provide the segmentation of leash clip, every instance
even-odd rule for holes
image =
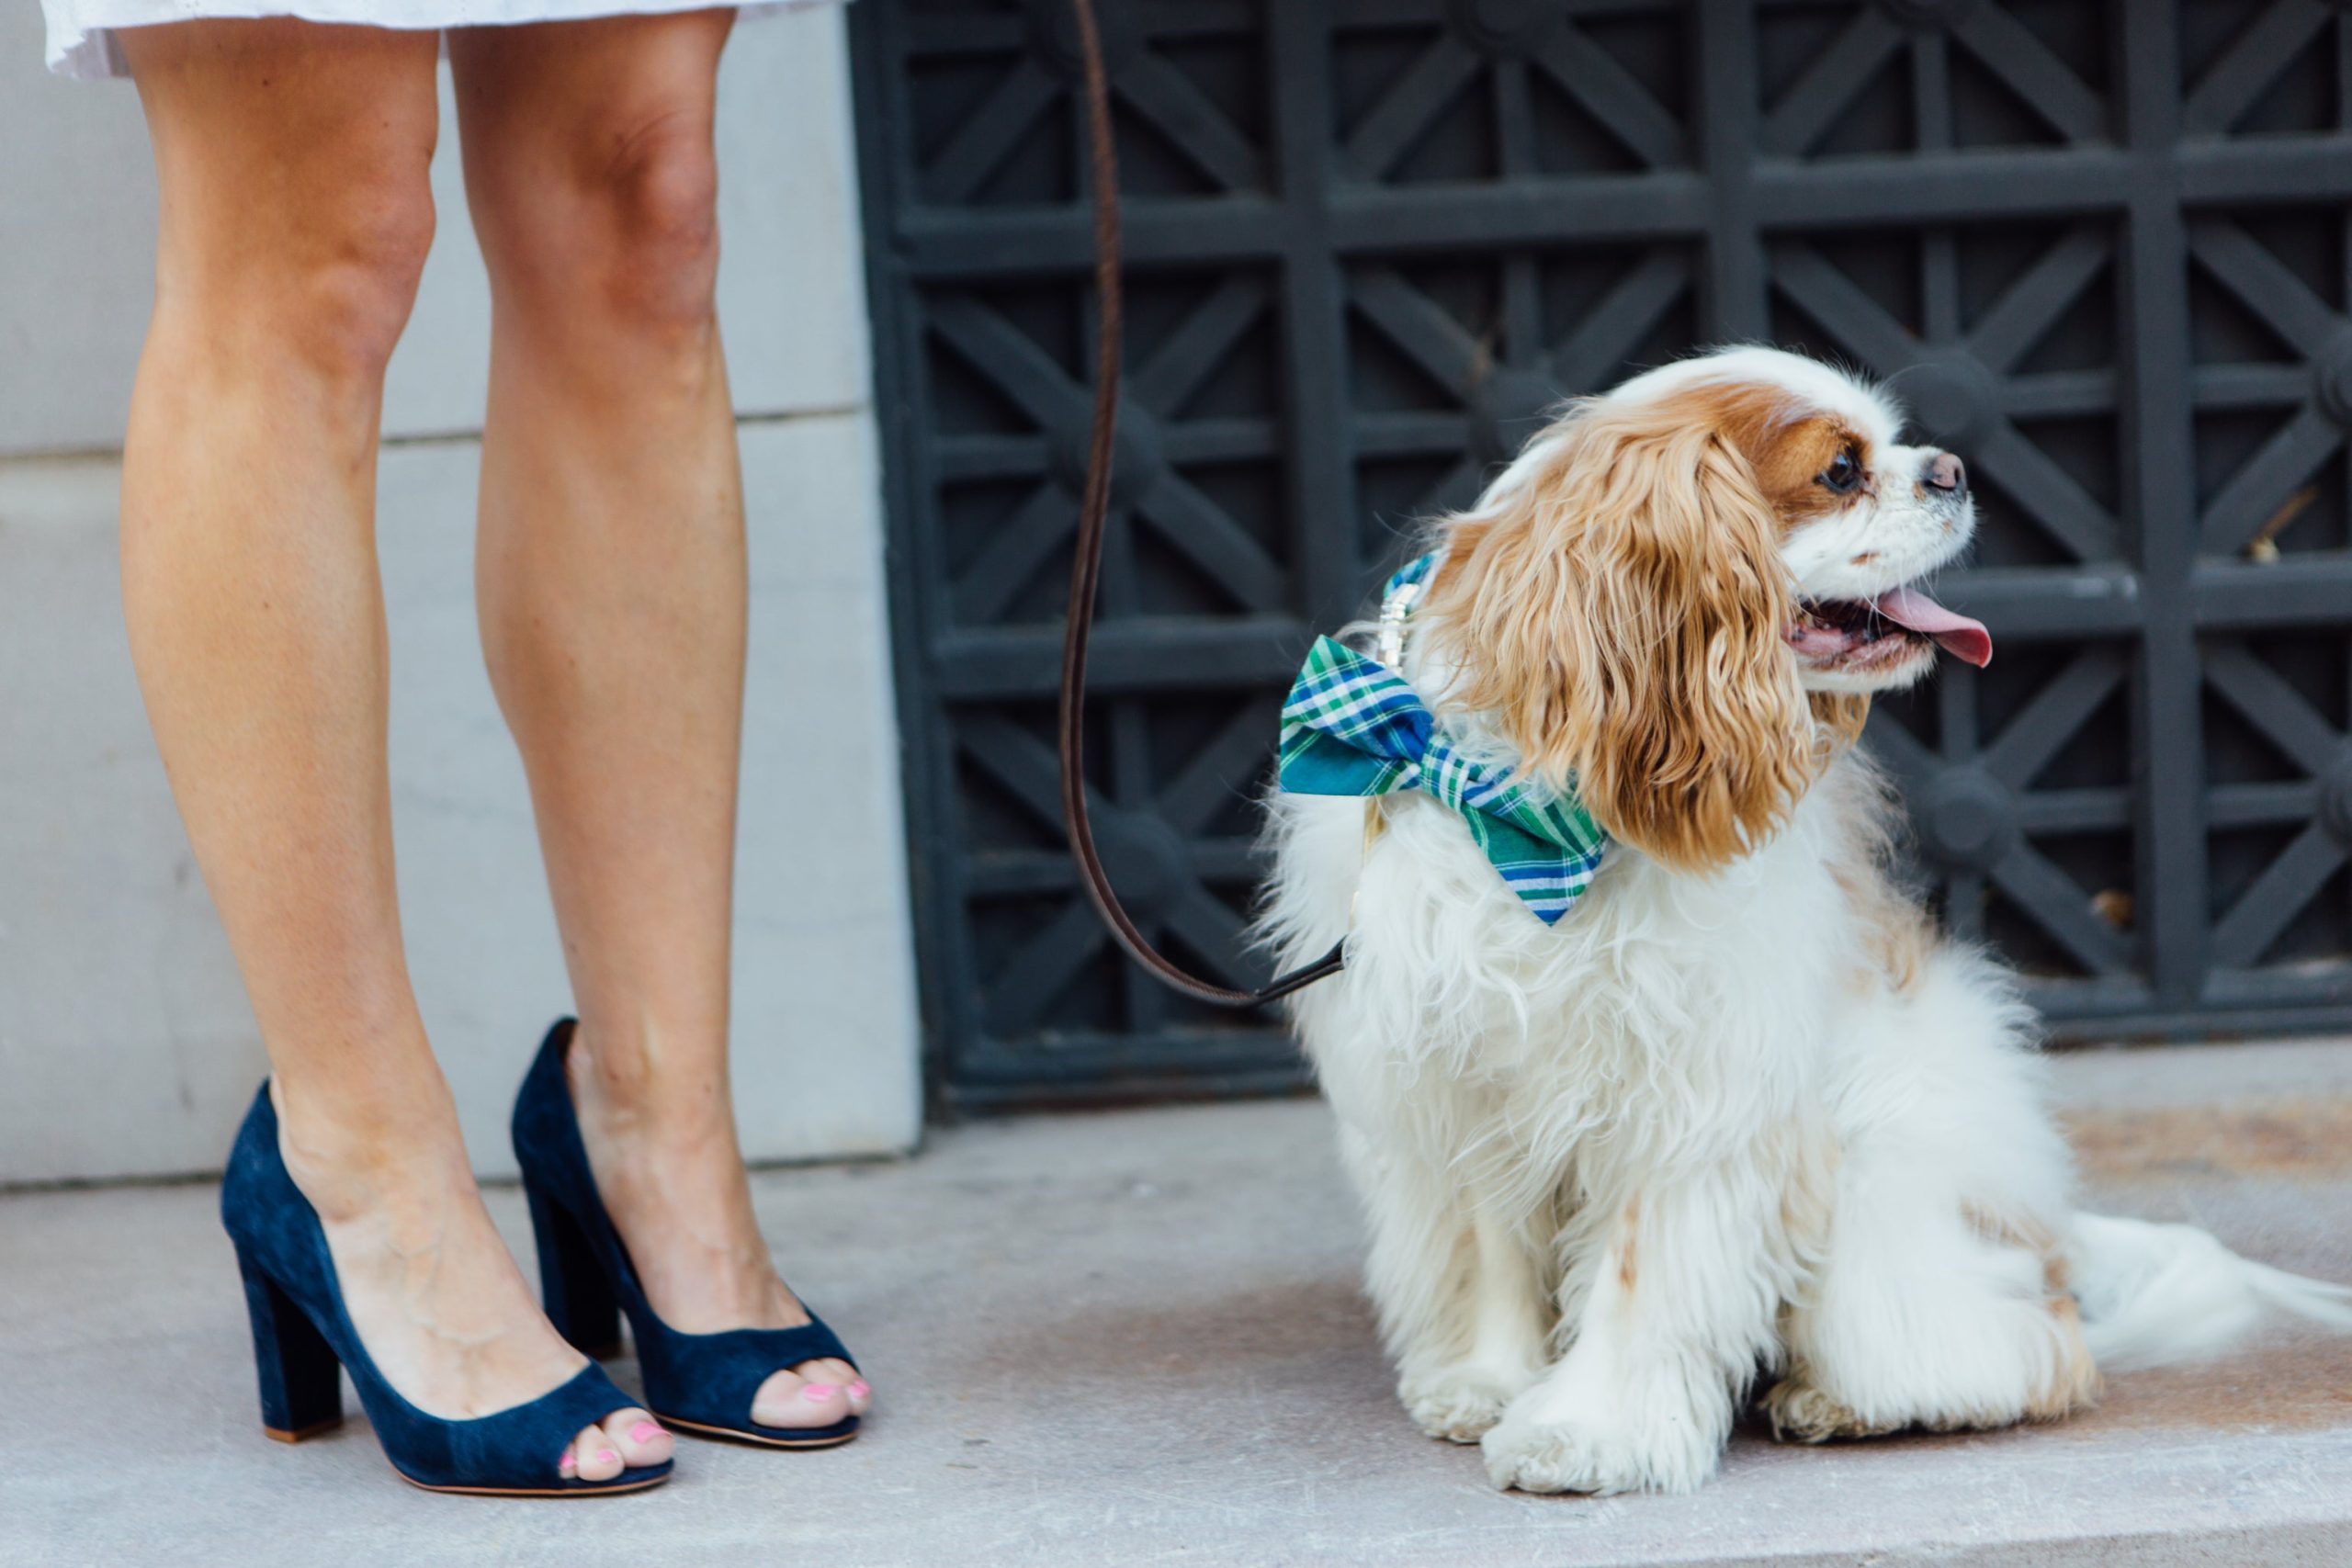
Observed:
[[[1377,655],[1381,662],[1402,674],[1405,639],[1408,619],[1424,587],[1420,581],[1408,581],[1396,584],[1384,599],[1381,608],[1377,637]]]

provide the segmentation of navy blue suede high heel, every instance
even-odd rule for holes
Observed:
[[[771,1374],[815,1359],[836,1358],[855,1365],[845,1348],[811,1309],[808,1325],[784,1329],[741,1329],[705,1334],[688,1334],[668,1327],[652,1309],[596,1190],[563,1065],[577,1021],[564,1017],[550,1028],[518,1094],[511,1129],[537,1238],[545,1310],[560,1332],[585,1353],[601,1358],[617,1351],[621,1314],[628,1319],[642,1377],[646,1406],[665,1426],[690,1433],[777,1448],[828,1448],[851,1440],[861,1424],[855,1416],[820,1428],[773,1427],[751,1420],[755,1392]]]
[[[565,1383],[539,1398],[481,1417],[456,1420],[435,1417],[409,1404],[378,1371],[346,1314],[333,1259],[318,1215],[292,1180],[280,1156],[277,1117],[265,1083],[236,1139],[222,1186],[221,1213],[243,1275],[255,1350],[265,1432],[290,1443],[336,1427],[342,1419],[340,1368],[347,1371],[387,1459],[403,1478],[426,1490],[502,1495],[586,1496],[639,1491],[667,1480],[673,1464],[631,1468],[603,1483],[564,1478],[559,1471],[561,1453],[581,1431],[634,1404],[593,1361]]]

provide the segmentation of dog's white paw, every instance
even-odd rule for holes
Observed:
[[[1498,1488],[1545,1494],[1571,1493],[1601,1495],[1640,1491],[1685,1493],[1697,1487],[1714,1470],[1715,1451],[1697,1450],[1682,1433],[1652,1431],[1590,1418],[1544,1420],[1507,1411],[1502,1420],[1485,1434],[1481,1445],[1488,1475]]]
[[[1512,1379],[1482,1367],[1456,1365],[1425,1376],[1408,1379],[1400,1386],[1399,1396],[1412,1420],[1425,1435],[1458,1443],[1474,1443],[1498,1422],[1509,1402],[1535,1379],[1532,1371]]]
[[[1820,1390],[1793,1377],[1776,1384],[1762,1401],[1776,1441],[1817,1444],[1837,1439],[1868,1438],[1898,1429],[1900,1423],[1873,1422],[1861,1416]]]

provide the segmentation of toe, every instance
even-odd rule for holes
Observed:
[[[594,1483],[608,1481],[622,1473],[623,1461],[616,1445],[601,1426],[591,1426],[581,1432],[574,1439],[571,1450],[574,1460],[573,1472],[580,1481]]]
[[[843,1359],[828,1358],[794,1369],[811,1383],[834,1385],[842,1389],[850,1414],[863,1416],[871,1405],[871,1388],[854,1367]]]
[[[670,1434],[645,1410],[633,1408],[608,1416],[601,1426],[607,1440],[606,1446],[618,1450],[627,1468],[650,1467],[670,1461],[673,1453],[673,1441]]]
[[[782,1428],[812,1428],[833,1425],[850,1415],[848,1396],[841,1382],[804,1376],[797,1371],[782,1371],[769,1376],[754,1395],[752,1416],[758,1425]]]

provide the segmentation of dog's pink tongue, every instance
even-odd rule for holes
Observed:
[[[1889,591],[1874,603],[1878,613],[1907,629],[1930,637],[1945,649],[1979,669],[1987,665],[1992,656],[1992,642],[1987,629],[1979,622],[1949,610],[1927,595],[1908,586]]]

